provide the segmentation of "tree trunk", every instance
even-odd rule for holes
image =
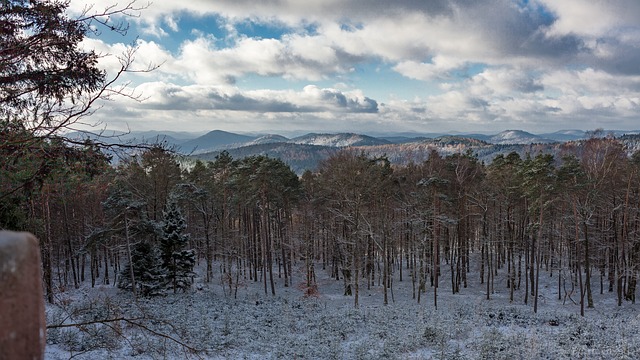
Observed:
[[[388,292],[387,287],[388,289],[389,264],[388,253],[387,238],[386,233],[383,232],[383,254],[384,258],[383,273],[383,295],[384,299],[383,301],[384,305],[388,305]]]
[[[586,280],[585,278],[588,304],[588,308],[593,308],[594,306],[591,288],[591,279],[590,256],[589,245],[588,228],[587,223],[583,221],[584,234],[585,242],[584,250],[585,270]]]
[[[132,293],[135,301],[137,299],[136,290],[136,283],[134,273],[134,265],[132,261],[131,246],[129,232],[128,218],[125,211],[124,217],[125,227],[125,232],[126,246],[127,254],[129,265],[129,274],[131,279]],[[174,287],[174,293],[175,291],[175,285]],[[175,275],[174,278],[175,280]]]
[[[541,266],[540,262],[541,250],[539,245],[536,252],[536,256],[535,260],[536,264],[535,283],[534,302],[534,313],[537,313],[538,306],[539,278],[540,266]],[[539,218],[538,222],[539,226],[537,237],[538,237],[538,244],[540,244],[542,240],[543,228],[543,209],[544,209],[542,204],[540,204],[540,209]]]
[[[47,301],[51,304],[54,304],[53,289],[53,283],[52,279],[53,273],[52,265],[53,261],[52,256],[52,247],[51,240],[52,242],[51,223],[49,201],[48,195],[43,195],[42,198],[43,202],[42,207],[44,222],[44,238],[41,246],[42,246],[43,276]]]

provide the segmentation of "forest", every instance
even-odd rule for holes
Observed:
[[[364,294],[380,291],[379,305],[414,303],[451,313],[452,297],[482,291],[488,301],[499,294],[511,304],[524,304],[532,314],[538,313],[540,284],[555,281],[554,289],[545,291],[584,316],[587,309],[594,307],[594,296],[612,299],[600,312],[615,314],[618,306],[635,303],[640,243],[637,230],[640,224],[640,155],[628,156],[622,144],[611,136],[594,137],[579,143],[566,143],[561,158],[543,153],[522,158],[517,154],[499,155],[489,164],[480,163],[472,153],[441,156],[435,149],[419,164],[393,165],[386,159],[346,149],[324,161],[316,172],[306,171],[300,178],[281,160],[258,155],[236,160],[224,151],[212,162],[192,161],[157,146],[113,163],[92,145],[76,146],[46,142],[3,165],[1,228],[32,231],[41,241],[45,294],[52,307],[66,309],[70,300],[90,289],[119,288],[117,297],[91,301],[82,311],[91,313],[89,324],[110,321],[124,310],[111,302],[139,298],[142,304],[161,306],[168,294],[191,302],[196,290],[216,287],[229,299],[249,297],[251,289],[260,289],[266,301],[274,301],[275,310],[282,306],[285,289],[301,290],[304,298],[312,299],[336,289],[325,281],[330,276],[354,309],[359,309]],[[79,323],[77,309],[60,319],[53,317],[50,331]],[[92,349],[86,339],[71,349]],[[54,344],[60,343],[60,336],[53,332],[49,335]],[[206,339],[226,339],[217,333]],[[513,316],[526,319],[519,309]],[[314,347],[296,351],[322,351]],[[212,300],[198,300],[199,307]],[[208,305],[207,312],[220,305]],[[47,168],[46,174],[33,170]],[[264,310],[262,317],[274,310]]]
[[[56,292],[86,284],[111,284],[144,296],[190,288],[195,264],[203,263],[205,282],[213,281],[214,266],[219,266],[231,294],[241,281],[261,282],[265,293],[276,295],[276,282],[292,287],[292,268],[304,263],[306,292],[317,292],[316,271],[321,268],[343,283],[344,295],[351,296],[357,308],[361,288],[384,284],[384,305],[389,303],[395,277],[412,283],[414,301],[431,301],[437,308],[438,284],[449,282],[452,293],[464,292],[469,277],[477,277],[485,287],[488,300],[495,287],[507,286],[511,302],[531,304],[535,313],[540,273],[557,275],[557,297],[580,304],[582,313],[593,305],[593,292],[610,293],[617,303],[635,302],[640,255],[640,154],[629,157],[619,141],[610,136],[596,136],[579,143],[567,143],[558,157],[547,154],[498,156],[489,164],[482,164],[471,153],[442,156],[434,149],[427,160],[419,164],[393,165],[384,157],[372,158],[365,153],[343,150],[322,163],[316,172],[306,171],[300,178],[281,160],[258,155],[236,160],[224,152],[211,162],[190,162],[158,146],[131,156],[112,166],[108,158],[93,148],[51,143],[39,144],[45,154],[57,154],[49,158],[32,151],[3,164],[1,228],[31,231],[41,239],[46,297],[52,303]],[[29,171],[45,167],[54,168],[43,177]],[[507,274],[507,284],[496,284],[493,279],[500,273]],[[424,299],[426,288],[432,288],[431,299]],[[442,267],[448,267],[448,278],[441,277]],[[24,176],[38,180],[24,183]]]

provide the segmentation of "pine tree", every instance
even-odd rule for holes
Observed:
[[[131,289],[132,284],[131,277],[131,266],[133,263],[133,273],[135,277],[136,285],[137,289],[142,296],[149,296],[158,295],[162,290],[164,283],[165,274],[158,250],[151,244],[147,242],[140,242],[134,245],[131,254],[131,262],[126,265],[120,275],[118,286],[123,289]]]
[[[178,289],[186,290],[192,284],[193,268],[195,264],[195,255],[194,251],[185,249],[189,238],[188,234],[182,234],[186,227],[185,220],[175,199],[169,198],[166,209],[163,213],[163,219],[161,239],[161,246],[162,266],[167,271],[166,282],[171,287],[175,293]]]

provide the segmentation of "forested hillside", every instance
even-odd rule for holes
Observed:
[[[306,170],[314,171],[318,169],[319,164],[340,150],[349,149],[353,151],[361,152],[374,156],[385,156],[393,165],[407,165],[411,163],[418,163],[427,159],[431,150],[435,149],[443,156],[460,153],[470,153],[475,155],[479,161],[489,164],[498,155],[507,155],[512,152],[518,153],[522,158],[527,154],[548,153],[556,155],[561,154],[564,147],[571,146],[579,146],[583,140],[570,141],[563,143],[508,143],[504,144],[492,143],[466,136],[442,136],[435,138],[423,138],[397,143],[377,143],[372,141],[368,143],[356,143],[352,145],[339,145],[323,146],[288,142],[273,142],[254,144],[231,148],[225,150],[234,157],[242,158],[247,156],[266,155],[280,159],[290,166],[299,176]],[[224,150],[211,151],[190,155],[191,159],[212,160]],[[627,147],[628,151],[633,152],[634,147],[632,142],[633,136],[628,135],[620,138]]]

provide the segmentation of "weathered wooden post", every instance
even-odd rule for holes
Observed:
[[[27,359],[43,359],[46,336],[46,329],[44,313],[44,303],[41,279],[41,270],[40,253],[38,241],[31,233],[0,231],[0,360]]]

